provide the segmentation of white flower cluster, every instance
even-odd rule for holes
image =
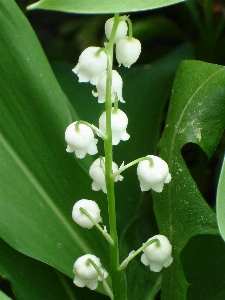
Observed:
[[[91,84],[96,86],[97,92],[92,92],[95,97],[98,97],[98,102],[103,104],[106,100],[107,72],[107,62],[108,58],[106,49],[98,47],[89,47],[81,53],[78,63],[72,71],[78,76],[80,82],[90,82]],[[103,112],[99,119],[99,128],[96,128],[95,126],[82,121],[74,122],[67,127],[65,134],[65,139],[67,143],[66,151],[75,153],[76,157],[80,159],[84,158],[87,154],[94,155],[98,152],[97,145],[97,140],[94,136],[94,131],[102,138],[107,137],[106,128],[106,112]],[[139,41],[127,35],[128,31],[128,26],[126,21],[122,18],[119,23],[116,31],[114,40],[116,51],[116,55],[119,65],[123,64],[124,66],[129,67],[138,59],[141,51],[141,45]],[[121,141],[127,141],[131,136],[127,133],[128,117],[122,110],[118,108],[118,103],[113,107],[111,113],[112,144],[117,145]],[[106,188],[104,168],[103,163],[101,163],[100,159],[96,159],[90,167],[89,174],[93,180],[92,189],[96,191],[101,190],[106,194]],[[111,102],[114,103],[117,101],[124,103],[123,94],[122,96],[123,81],[117,70],[112,70],[111,93]],[[107,38],[110,39],[114,23],[114,18],[109,18],[105,24],[105,33]],[[113,172],[118,171],[118,166],[113,161],[112,168]],[[115,181],[122,180],[122,176],[119,175],[115,177]]]
[[[142,251],[144,252],[141,257],[141,261],[144,265],[149,266],[151,271],[156,272],[160,272],[164,266],[164,268],[170,266],[173,261],[172,254],[172,247],[167,237],[163,235],[156,235],[151,238],[147,241],[149,241],[156,238],[160,241],[151,244]]]
[[[80,121],[74,122],[68,126],[65,132],[65,138],[67,145],[66,151],[75,153],[76,157],[80,159],[84,158],[87,154],[94,155],[98,152],[97,145],[98,140],[94,136],[95,133],[104,140],[111,143],[111,135],[107,131],[108,125],[105,124],[111,119],[112,141],[112,145],[118,145],[120,141],[127,141],[131,136],[127,133],[128,119],[127,115],[118,107],[119,102],[125,103],[122,92],[123,86],[123,81],[120,75],[116,70],[112,70],[111,75],[110,55],[112,48],[106,48],[112,46],[111,40],[114,35],[116,57],[118,64],[130,68],[131,65],[136,62],[141,52],[141,43],[136,39],[131,36],[131,31],[128,32],[129,19],[126,17],[121,17],[116,32],[113,31],[114,25],[114,17],[107,20],[105,24],[105,33],[110,42],[105,44],[105,48],[95,47],[89,47],[82,52],[80,56],[77,64],[72,71],[78,76],[80,82],[89,82],[96,87],[96,92],[92,91],[93,96],[98,97],[98,103],[104,103],[107,101],[106,105],[109,109],[101,114],[98,128],[84,121]],[[151,189],[156,192],[161,192],[165,183],[169,183],[171,179],[167,163],[157,156],[150,155],[140,161],[137,168],[137,173],[142,191],[147,191]],[[89,253],[78,258],[74,265],[73,271],[75,275],[74,284],[80,287],[86,286],[92,290],[97,288],[99,279],[104,281],[108,274],[101,266],[100,259]],[[72,217],[75,222],[82,227],[90,229],[95,225],[112,245],[114,241],[107,232],[106,227],[103,230],[98,223],[102,221],[99,207],[95,201],[86,199],[82,199],[75,203],[72,212]],[[150,245],[143,250],[144,252],[141,258],[142,263],[149,266],[152,271],[159,272],[162,268],[170,265],[173,259],[171,255],[172,248],[167,238],[161,235],[157,235],[149,240],[157,237],[159,241]],[[89,174],[92,180],[92,188],[95,192],[101,190],[107,194],[105,167],[105,157],[99,157],[90,165]],[[119,168],[115,162],[112,162],[112,172],[111,176],[115,182],[123,180],[121,172],[136,162],[135,161],[125,166],[123,165]],[[111,82],[111,99],[106,98],[108,87],[108,82]],[[110,107],[107,103],[111,100]],[[108,64],[110,66],[107,71]]]

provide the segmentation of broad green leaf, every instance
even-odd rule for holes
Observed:
[[[109,298],[98,293],[96,293],[96,298],[92,291],[88,289],[80,289],[73,284],[72,280],[57,270],[45,264],[20,253],[12,248],[1,239],[0,240],[0,247],[1,251],[0,260],[0,274],[3,278],[8,280],[11,284],[12,289],[17,300],[47,300],[51,299],[58,300],[85,300],[91,298],[101,300],[107,299]],[[1,298],[1,291],[0,293],[0,300],[8,300],[11,298]]]
[[[225,160],[224,160],[220,175],[219,184],[218,182],[217,197],[216,204],[217,220],[221,236],[222,236],[225,241]]]
[[[99,1],[91,0],[82,0],[84,1],[76,0],[42,0],[28,6],[28,9],[42,9],[55,10],[73,13],[116,13],[116,12],[120,13],[145,10],[153,9],[162,7],[178,3],[185,0],[153,0],[149,1],[149,0],[140,1],[132,0],[124,1],[116,0],[112,1],[108,0],[97,0]]]
[[[169,299],[179,300],[186,299],[193,299],[193,295],[198,299],[208,299],[204,289],[199,289],[197,278],[199,278],[200,269],[196,262],[199,255],[205,258],[201,271],[201,282],[209,288],[215,286],[217,294],[224,292],[223,280],[219,281],[217,273],[224,272],[225,263],[219,255],[212,255],[212,251],[216,253],[221,250],[225,251],[225,244],[220,242],[220,236],[211,236],[218,235],[216,217],[214,212],[207,204],[198,189],[196,184],[192,178],[181,154],[182,147],[187,143],[195,143],[201,147],[210,159],[221,137],[225,124],[225,69],[221,66],[195,61],[186,61],[181,63],[176,75],[165,129],[159,144],[160,156],[168,163],[172,177],[171,183],[166,185],[163,192],[159,194],[153,192],[154,202],[154,208],[160,232],[168,237],[173,245],[173,253],[174,261],[171,266],[163,271],[162,300]],[[187,260],[185,247],[192,237],[194,241],[191,245],[193,256],[193,261]],[[215,240],[212,247],[208,244],[210,239]],[[215,263],[219,268],[211,268]],[[181,261],[180,256],[182,250],[184,250]],[[211,277],[211,282],[207,277],[209,273]],[[206,260],[210,256],[210,263]],[[202,243],[206,247],[200,247]],[[192,298],[186,295],[192,294]],[[185,277],[185,273],[190,275]]]
[[[92,253],[100,257],[104,266],[108,269],[108,257],[107,253],[108,245],[96,229],[91,231],[81,228],[72,221],[71,214],[72,207],[76,201],[82,198],[97,200],[102,212],[104,222],[107,226],[107,219],[105,203],[105,196],[101,193],[97,194],[91,191],[91,181],[85,170],[85,165],[79,161],[71,154],[65,152],[64,130],[77,117],[57,82],[37,39],[27,20],[13,1],[2,0],[0,4],[0,54],[0,77],[1,95],[0,108],[1,114],[0,133],[0,186],[0,209],[1,213],[0,224],[0,235],[6,242],[19,251],[53,266],[68,276],[72,277],[72,266],[77,257],[85,253]],[[86,165],[91,162],[86,161]]]

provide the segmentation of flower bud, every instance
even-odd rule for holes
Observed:
[[[68,145],[66,151],[69,152],[75,152],[76,156],[80,159],[85,157],[87,153],[91,155],[93,155],[97,153],[98,152],[96,144],[98,140],[94,138],[94,134],[91,128],[86,125],[81,123],[76,126],[77,121],[68,126],[65,132],[65,139]]]
[[[156,235],[151,238],[147,241],[149,241],[156,238],[160,241],[151,244],[142,251],[144,252],[141,257],[141,261],[144,265],[149,266],[151,271],[156,272],[160,272],[163,267],[165,268],[169,266],[170,266],[173,261],[173,259],[171,255],[172,253],[172,247],[168,239],[163,235]]]
[[[92,164],[89,170],[89,174],[90,176],[93,180],[92,184],[92,188],[94,191],[98,191],[101,190],[105,193],[107,193],[106,187],[105,176],[105,158],[97,158]],[[112,162],[112,169],[113,173],[117,171],[118,171],[118,165],[114,162]],[[114,180],[115,182],[124,180],[123,179],[123,176],[119,175],[117,176],[116,176]]]
[[[97,51],[101,48],[97,47],[87,47],[81,54],[79,58],[78,64],[71,70],[76,74],[77,74],[79,78],[79,82],[91,82],[91,84],[96,85],[98,81],[98,79],[101,73],[102,73],[106,70],[107,66],[107,57],[106,52],[102,51],[97,55],[96,56]]]
[[[112,71],[112,81],[111,90],[112,100],[113,104],[115,100],[115,93],[117,94],[118,100],[124,103],[125,102],[123,99],[122,92],[123,82],[121,77],[117,71],[113,70]],[[99,78],[98,83],[96,87],[97,88],[97,92],[94,92],[93,90],[92,94],[96,97],[98,96],[98,102],[100,103],[104,103],[106,100],[106,85],[107,75],[107,71],[104,71]]]
[[[91,200],[83,199],[75,203],[74,207],[73,205],[72,216],[73,220],[79,225],[84,228],[88,228],[89,229],[93,227],[94,225],[94,223],[79,209],[81,208],[85,209],[92,217],[97,223],[101,222],[100,210],[96,202]]]
[[[114,112],[114,108],[112,108],[111,113],[111,118],[112,138],[112,143],[113,145],[117,145],[120,141],[121,140],[125,141],[129,139],[131,137],[130,136],[126,131],[127,126],[128,124],[128,120],[127,116],[122,110],[118,109],[115,111]],[[103,112],[99,119],[99,128],[105,135],[106,131],[106,112]]]
[[[98,281],[102,281],[98,274],[96,270],[93,266],[87,259],[91,259],[98,267],[102,273],[105,279],[108,275],[108,274],[101,266],[101,264],[100,259],[95,256],[90,254],[87,254],[80,257],[75,261],[73,269],[73,272],[75,275],[74,281],[73,281],[75,285],[79,287],[83,287],[87,286],[88,288],[92,290],[96,289],[98,285]]]
[[[129,37],[127,36],[123,38],[122,38],[117,42],[116,47],[116,58],[119,64],[119,67],[122,63],[125,67],[128,67],[129,68],[132,64],[136,62],[141,52],[141,45],[140,41],[134,38],[129,39]]]
[[[126,36],[127,35],[128,27],[126,21],[122,20],[124,21],[120,21],[118,25],[115,37],[115,43],[120,39]],[[109,41],[111,34],[111,32],[113,27],[114,21],[114,17],[108,19],[105,24],[105,34]]]
[[[152,163],[148,160],[144,160],[140,162],[139,163],[137,169],[137,174],[140,181],[140,186],[142,191],[147,191],[151,189],[155,191],[156,192],[162,192],[164,184],[165,183],[169,183],[171,179],[171,175],[169,172],[168,166],[166,162],[157,156],[151,155],[146,156],[150,158],[154,161]]]

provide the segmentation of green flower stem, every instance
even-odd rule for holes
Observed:
[[[97,228],[103,235],[110,244],[113,245],[114,243],[111,237],[107,232],[105,228],[104,230],[95,220],[84,208],[80,207],[80,211],[86,215],[93,223]]]
[[[79,131],[79,124],[84,124],[91,128],[94,132],[98,134],[103,140],[106,140],[106,135],[100,130],[95,126],[92,124],[91,124],[88,122],[82,120],[78,120],[80,121],[77,121],[75,126],[77,131],[78,129]]]
[[[102,51],[106,52],[105,51],[105,49],[106,48],[102,47],[96,51],[95,55],[98,56],[99,56]]]
[[[130,261],[137,255],[141,252],[147,247],[151,244],[154,243],[158,243],[159,241],[156,237],[155,239],[151,239],[153,240],[147,242],[142,245],[144,246],[140,247],[137,251],[132,251],[128,256],[121,264],[119,269],[122,270],[124,270],[127,266]]]
[[[87,261],[92,264],[95,269],[100,277],[103,283],[103,286],[106,292],[110,298],[112,300],[114,300],[114,298],[111,290],[104,276],[99,268],[94,262],[94,261],[89,258],[88,259]]]
[[[112,142],[111,117],[112,102],[111,99],[112,72],[113,58],[113,53],[114,41],[116,32],[119,22],[119,14],[115,14],[114,19],[114,23],[109,41],[106,47],[106,51],[108,59],[107,66],[106,98],[105,106],[106,114],[106,140],[104,141],[105,159],[105,176],[107,192],[108,207],[110,234],[114,242],[114,245],[110,245],[110,263],[112,282],[113,295],[115,300],[126,300],[125,289],[125,284],[123,274],[119,269],[119,257],[118,240],[116,224],[116,209],[115,205],[114,182],[114,178],[112,178],[112,163],[113,159]]]
[[[129,28],[129,29],[128,33],[129,31],[128,37],[130,41],[132,38],[133,33],[132,30],[132,22],[131,21],[127,16],[126,20],[128,24]]]
[[[149,157],[142,157],[140,158],[139,158],[133,161],[126,165],[119,168],[119,170],[113,173],[112,176],[113,179],[120,174],[125,170],[130,167],[140,162],[140,161],[147,160],[150,162],[150,166],[153,167],[154,165],[153,159]]]

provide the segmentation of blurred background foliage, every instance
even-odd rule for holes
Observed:
[[[133,35],[142,41],[142,54],[138,62],[140,64],[144,64],[149,63],[174,49],[185,42],[189,42],[194,46],[195,52],[195,58],[203,61],[225,65],[225,37],[224,32],[225,8],[225,4],[223,0],[189,0],[182,3],[150,11],[143,12],[131,13],[133,25]],[[89,15],[71,14],[53,11],[38,10],[36,11],[26,11],[26,6],[37,1],[15,0],[27,16],[37,35],[45,51],[48,58],[51,62],[58,60],[66,61],[75,64],[81,52],[87,47],[91,45],[100,45],[104,40],[104,33],[102,29],[106,19],[111,16],[105,15]]]

